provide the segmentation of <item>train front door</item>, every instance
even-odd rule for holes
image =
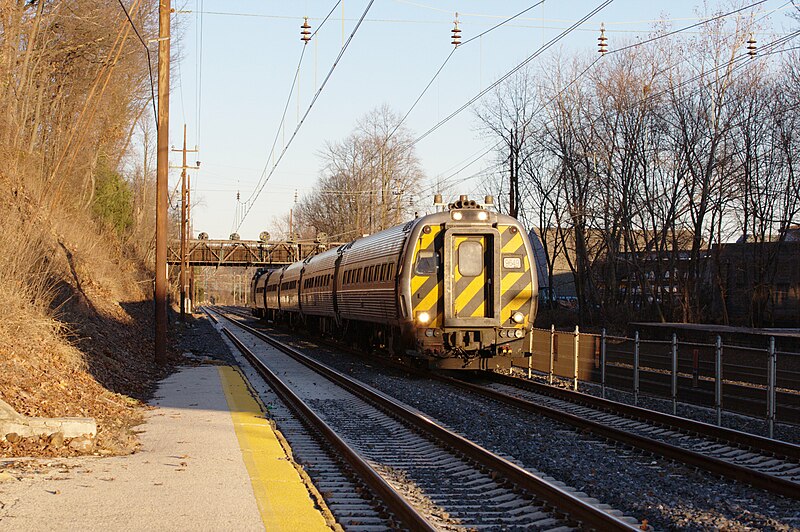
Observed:
[[[499,234],[493,228],[469,229],[460,227],[451,229],[445,236],[444,264],[445,270],[444,289],[445,327],[494,327],[499,325],[499,316],[500,286],[495,280],[499,257]]]

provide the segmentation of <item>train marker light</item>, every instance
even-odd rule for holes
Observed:
[[[425,333],[426,337],[433,337],[434,335],[434,330],[432,329],[426,329]]]
[[[426,324],[430,322],[430,317],[429,313],[425,312],[421,312],[417,314],[417,321],[422,324]]]
[[[524,331],[521,329],[516,329],[514,332],[514,336],[517,338],[522,338],[524,335]]]
[[[513,321],[519,324],[523,323],[524,319],[524,315],[521,311],[516,311],[512,316]]]

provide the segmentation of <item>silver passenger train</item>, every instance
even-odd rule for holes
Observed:
[[[271,321],[306,328],[365,347],[383,347],[397,354],[413,356],[433,367],[456,369],[508,368],[512,357],[526,356],[528,349],[528,337],[537,309],[537,280],[531,245],[524,229],[516,219],[488,210],[462,196],[445,211],[420,217],[406,223],[354,241],[279,269],[260,269],[253,277],[251,286],[254,315]]]

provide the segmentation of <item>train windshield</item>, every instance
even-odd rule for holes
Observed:
[[[437,273],[439,262],[439,252],[421,250],[418,254],[417,261],[415,269],[417,274],[424,275],[431,275]]]

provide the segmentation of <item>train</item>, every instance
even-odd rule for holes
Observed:
[[[403,357],[412,357],[416,364],[439,369],[501,369],[510,367],[512,358],[530,356],[530,335],[537,310],[538,292],[536,268],[531,245],[524,227],[515,219],[462,196],[438,212],[418,217],[406,223],[372,234],[278,269],[259,269],[250,282],[252,313],[261,319],[295,328],[302,328],[367,349],[378,348]]]

